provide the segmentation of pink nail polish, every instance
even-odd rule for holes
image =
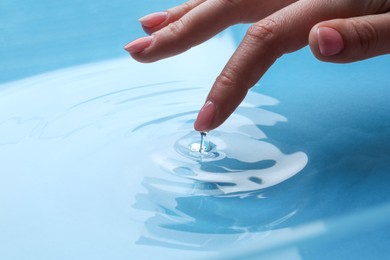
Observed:
[[[344,43],[341,34],[336,30],[332,28],[328,27],[321,27],[317,29],[318,44],[321,55],[328,57],[329,56],[333,56],[339,54],[344,48]]]
[[[123,48],[127,51],[132,54],[135,54],[143,51],[144,50],[148,47],[149,47],[153,39],[153,36],[146,36],[133,41],[129,43]]]
[[[159,25],[164,22],[167,18],[168,17],[168,13],[166,12],[157,12],[145,16],[139,19],[139,21],[144,27],[148,27],[151,28]]]
[[[198,116],[194,125],[195,130],[200,131],[209,131],[215,117],[216,112],[216,108],[214,103],[211,101],[207,101],[202,108],[199,113]]]

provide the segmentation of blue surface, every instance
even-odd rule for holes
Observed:
[[[169,186],[178,179],[160,173],[163,164],[155,164],[150,154],[169,154],[166,149],[170,141],[192,131],[191,125],[209,87],[245,31],[245,27],[236,27],[205,45],[179,57],[154,64],[143,65],[130,60],[121,48],[125,43],[143,34],[136,20],[145,14],[175,5],[181,1],[69,1],[63,2],[41,1],[4,1],[0,5],[0,112],[0,259],[119,259],[156,257],[163,255],[169,258],[231,258],[254,257],[305,259],[385,258],[390,252],[390,193],[388,187],[390,180],[390,98],[389,55],[347,65],[326,64],[315,60],[307,48],[280,58],[253,90],[273,98],[260,97],[261,112],[256,125],[266,137],[258,137],[287,155],[301,152],[307,155],[308,161],[304,169],[284,182],[241,197],[226,197],[183,194]],[[219,132],[229,140],[229,132],[246,133],[240,126],[249,123],[238,116],[237,124],[231,121]],[[171,108],[182,111],[167,119]],[[152,140],[161,140],[153,147],[144,144]],[[140,158],[134,154],[134,147],[139,147]],[[139,109],[146,117],[136,116]],[[133,131],[147,124],[143,131]],[[274,124],[264,119],[276,119]],[[168,128],[162,119],[171,123]]]
[[[168,8],[180,2],[178,1],[114,1],[110,2],[104,1],[75,0],[54,2],[46,0],[38,1],[29,0],[25,1],[2,0],[0,7],[0,42],[2,49],[0,53],[0,82],[4,82],[38,74],[43,72],[83,63],[103,60],[124,55],[122,47],[132,39],[144,35],[137,21],[142,16],[148,13]]]

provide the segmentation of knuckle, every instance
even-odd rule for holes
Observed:
[[[216,82],[219,85],[224,87],[225,88],[230,88],[236,85],[236,79],[231,75],[234,74],[230,72],[230,70],[225,69],[225,70],[221,72],[221,74],[217,77]]]
[[[251,40],[258,41],[263,41],[268,40],[274,38],[276,32],[278,28],[278,24],[273,20],[268,18],[266,18],[254,24],[248,29],[247,34],[247,38],[248,36]]]
[[[180,36],[181,35],[185,33],[186,26],[182,20],[183,19],[180,19],[176,21],[172,23],[171,23],[166,27],[168,31],[174,35]]]
[[[358,18],[351,20],[351,24],[357,38],[356,40],[360,47],[362,52],[366,54],[371,50],[377,46],[379,40],[379,36],[377,31],[373,25],[370,22],[363,18]]]
[[[229,93],[237,93],[246,92],[249,88],[251,86],[248,86],[247,82],[240,76],[239,69],[234,67],[232,64],[231,66],[225,67],[225,68],[217,78],[216,83],[219,87],[222,90]]]

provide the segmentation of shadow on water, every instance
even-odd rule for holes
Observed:
[[[247,163],[249,162],[243,162],[239,160],[232,158],[228,158],[226,157],[225,159],[219,160],[215,162],[206,162],[202,163],[200,169],[203,171],[217,173],[240,172],[250,170],[259,170],[268,168],[273,166],[277,163],[276,162],[272,160],[266,160],[255,162]]]
[[[161,185],[178,185],[159,179],[146,178],[143,183],[148,192],[136,196],[136,203],[132,206],[138,209],[156,213],[144,223],[144,230],[137,243],[143,245],[151,245],[192,250],[220,250],[228,244],[243,244],[249,241],[266,237],[268,232],[295,215],[300,207],[299,203],[292,201],[288,195],[280,196],[277,191],[261,191],[253,192],[239,196],[224,197],[212,196],[181,196],[176,193],[165,191],[162,197],[162,191],[157,188]],[[268,200],[263,193],[273,197]],[[199,184],[206,186],[211,184]],[[278,200],[277,205],[274,203]]]
[[[287,182],[304,168],[308,159],[304,153],[298,152],[287,155],[268,142],[261,129],[265,125],[274,125],[281,121],[285,121],[284,117],[261,109],[263,103],[267,103],[269,98],[251,92],[247,102],[220,129],[209,133],[207,139],[209,150],[204,154],[190,151],[191,144],[199,141],[200,135],[191,131],[191,121],[184,112],[176,117],[166,117],[151,124],[142,124],[144,133],[166,125],[172,127],[179,122],[176,136],[172,137],[163,130],[156,134],[150,141],[158,144],[144,159],[146,164],[157,165],[156,171],[163,171],[155,177],[144,177],[142,184],[146,191],[136,195],[135,209],[148,212],[152,215],[145,221],[143,231],[137,243],[141,245],[149,245],[189,250],[212,251],[224,248],[228,244],[244,244],[250,241],[267,237],[268,232],[297,215],[303,205],[301,201],[296,200],[297,192],[289,186],[284,186],[281,182]],[[251,108],[264,116],[260,119],[253,116],[257,113],[246,113]],[[255,99],[256,103],[249,103]]]

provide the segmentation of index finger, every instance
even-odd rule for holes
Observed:
[[[282,55],[289,52],[295,51],[307,45],[309,33],[312,27],[317,23],[324,20],[333,18],[359,14],[361,8],[351,8],[351,0],[340,1],[335,5],[334,1],[309,1],[305,0],[296,2],[282,9],[266,18],[251,26],[242,42],[216,80],[207,98],[205,105],[201,110],[194,125],[196,131],[209,131],[221,125],[233,112],[242,101],[246,95],[247,91],[255,84],[275,61]]]

